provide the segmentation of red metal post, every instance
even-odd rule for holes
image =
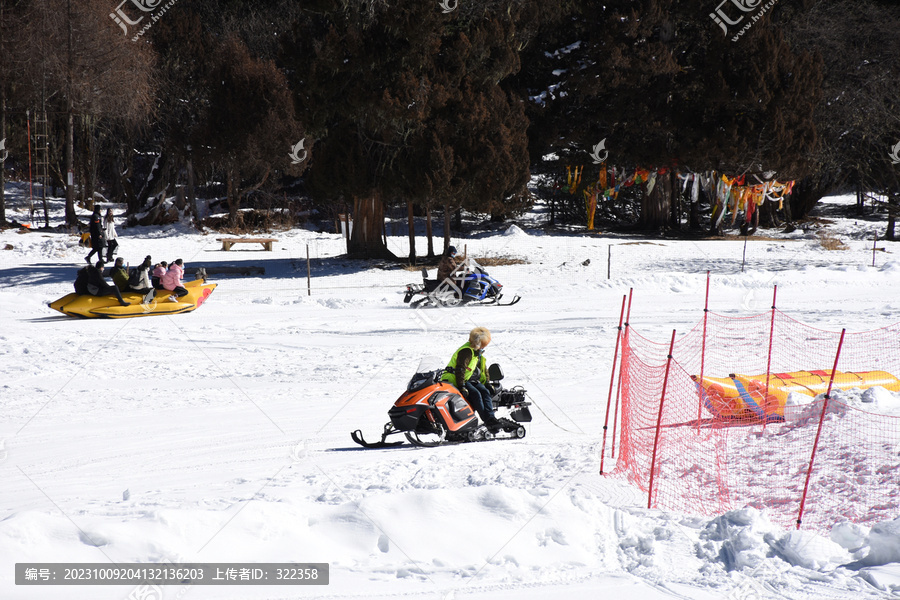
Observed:
[[[773,291],[773,299],[771,309],[770,337],[768,351],[766,381],[764,396],[762,400],[763,407],[765,411],[767,405],[770,380],[772,354],[774,330],[774,324],[776,308],[777,286],[775,284]],[[763,429],[765,429],[768,419],[768,413],[766,410],[766,415],[763,422]]]
[[[827,391],[824,397],[822,409],[815,438],[800,504],[799,512],[797,520],[797,529],[800,528],[807,495],[808,487],[812,472],[815,458],[825,415],[827,411],[831,391],[846,329],[842,329],[841,335]]]
[[[648,491],[648,509],[652,507],[652,495],[655,467],[664,403],[665,396],[670,367],[673,356],[673,351],[676,332],[677,331],[673,330],[666,366],[660,401],[657,424],[651,461]]]
[[[621,364],[620,366],[614,410],[614,419],[611,444],[611,457],[615,457],[616,434],[618,413],[623,370]],[[622,354],[622,360],[624,363],[625,349],[628,343],[629,324],[632,298],[633,288],[629,288],[628,302],[622,342],[623,353]]]
[[[707,273],[706,292],[704,308],[703,323],[703,330],[701,350],[701,354],[700,377],[697,388],[698,394],[698,411],[696,432],[699,436],[699,429],[702,415],[703,397],[703,379],[705,363],[705,352],[706,342],[707,324],[708,306],[710,282],[710,272],[708,269]]]
[[[624,316],[626,300],[626,296],[623,294],[622,307],[620,313],[620,319],[618,327],[610,381],[608,398],[603,429],[603,439],[601,449],[600,474],[603,475],[603,470],[605,454],[605,447],[607,435],[608,421],[612,399],[613,385],[615,381],[616,365],[618,358],[618,353],[619,345],[622,334],[622,327]]]

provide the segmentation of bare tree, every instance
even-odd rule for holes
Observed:
[[[75,117],[89,115],[96,118],[86,120],[86,135],[93,135],[99,121],[128,124],[146,119],[151,111],[154,87],[151,77],[153,51],[145,41],[132,42],[109,17],[110,5],[106,0],[67,0],[63,9],[47,0],[36,0],[23,25],[20,52],[26,63],[17,75],[20,88],[19,101],[28,106],[46,106],[52,113],[63,113],[66,132],[65,175],[57,165],[57,174],[62,175],[66,185],[66,223],[76,225],[74,177],[76,159],[81,158],[84,149],[76,148]]]

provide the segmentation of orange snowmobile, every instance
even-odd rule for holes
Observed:
[[[388,412],[391,421],[385,424],[380,442],[365,442],[360,430],[352,431],[351,436],[356,443],[368,448],[382,448],[402,445],[403,441],[387,441],[388,436],[403,433],[409,442],[417,446],[432,447],[447,443],[454,443],[523,438],[527,432],[521,423],[533,420],[528,407],[532,403],[525,401],[525,390],[518,386],[507,391],[498,383],[504,378],[499,364],[492,364],[488,369],[488,388],[493,392],[492,403],[495,409],[508,412],[509,418],[501,417],[499,427],[492,431],[479,422],[475,413],[457,389],[449,383],[440,381],[445,369],[426,370],[420,367],[408,384],[406,392],[401,395]]]

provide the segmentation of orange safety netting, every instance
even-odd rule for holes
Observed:
[[[900,389],[900,324],[864,333],[846,333],[835,367],[841,333],[819,330],[799,322],[774,309],[758,316],[735,318],[708,313],[691,331],[675,340],[666,379],[669,343],[652,342],[626,326],[622,337],[620,448],[614,474],[625,477],[649,495],[647,506],[709,516],[750,505],[763,510],[774,524],[796,527],[808,472],[809,484],[802,516],[803,527],[823,530],[842,520],[867,524],[897,518],[900,508],[900,401],[887,391]],[[821,420],[823,399],[833,368],[836,372],[826,414]]]

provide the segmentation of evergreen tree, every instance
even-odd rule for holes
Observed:
[[[389,255],[382,238],[384,203],[391,200],[445,206],[445,212],[461,206],[482,212],[506,213],[522,206],[520,200],[528,180],[527,125],[521,100],[502,89],[502,81],[519,68],[517,48],[529,34],[516,24],[530,13],[511,7],[498,18],[490,6],[459,6],[459,13],[444,14],[431,2],[377,4],[325,3],[293,33],[298,45],[286,48],[286,62],[291,68],[301,117],[316,137],[317,149],[308,180],[314,193],[335,198],[352,198],[355,218],[351,252],[370,256]]]

